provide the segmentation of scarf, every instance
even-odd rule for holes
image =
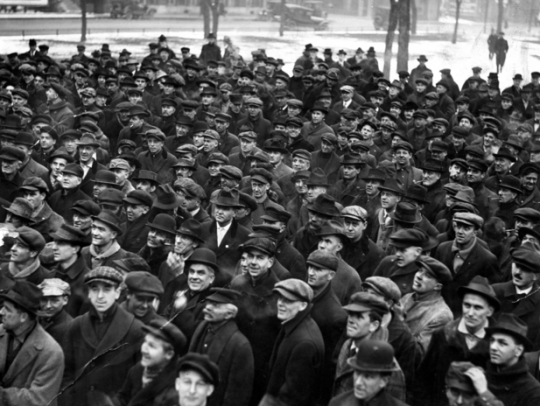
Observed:
[[[121,248],[116,240],[108,249],[101,253],[97,253],[93,244],[89,246],[89,251],[91,255],[92,268],[94,268],[102,265],[105,260],[120,250]]]
[[[9,262],[8,266],[9,272],[13,275],[14,279],[24,279],[28,277],[40,267],[40,261],[38,257],[35,261],[26,268],[22,270],[18,270],[13,262]]]

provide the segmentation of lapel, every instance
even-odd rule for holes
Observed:
[[[236,235],[236,231],[238,226],[238,223],[234,220],[233,219],[231,226],[225,235],[222,241],[220,246],[217,248],[216,255],[218,257],[225,254],[230,251],[229,250],[230,246],[231,246]],[[217,230],[216,232],[216,243],[217,241]]]
[[[233,320],[229,320],[226,324],[222,326],[212,343],[209,349],[208,354],[209,358],[215,362],[219,365],[220,357],[228,343],[236,332],[238,331],[236,324]]]
[[[458,272],[459,273],[474,266],[474,264],[478,262],[479,252],[478,253],[479,248],[479,244],[477,240],[475,244],[469,255],[460,268]]]
[[[33,360],[37,355],[39,351],[43,350],[44,346],[42,341],[44,340],[42,327],[38,324],[37,324],[31,333],[30,333],[16,357],[8,370],[2,380],[2,386],[9,387],[14,378],[25,370],[33,365]],[[5,340],[7,350],[7,334],[5,334],[6,342]],[[4,364],[5,366],[5,359]]]

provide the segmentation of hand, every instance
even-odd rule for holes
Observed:
[[[477,367],[472,367],[464,373],[471,379],[476,390],[478,394],[486,393],[487,389],[487,380],[484,373],[482,369]]]
[[[174,252],[175,251],[171,251],[168,255],[166,262],[169,267],[173,270],[174,270],[174,274],[177,276],[183,274],[185,265],[185,260],[183,256]]]

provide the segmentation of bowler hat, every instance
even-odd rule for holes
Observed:
[[[161,213],[156,215],[152,221],[146,224],[149,228],[161,231],[166,233],[171,236],[176,236],[176,223],[174,218],[166,213]]]
[[[310,211],[330,217],[336,217],[340,215],[338,208],[337,210],[335,199],[327,193],[318,195],[315,200],[311,203],[307,205],[307,209]]]
[[[120,235],[122,232],[121,222],[119,218],[111,211],[107,210],[103,210],[96,216],[92,216],[93,221],[98,221],[103,223],[110,227]]]
[[[395,178],[391,178],[386,180],[383,186],[379,186],[379,190],[381,191],[385,191],[393,193],[397,195],[402,195],[403,191],[401,187]]]
[[[517,161],[517,157],[516,157],[512,154],[508,148],[504,147],[501,147],[498,152],[493,154],[494,157],[497,158],[504,158],[509,160],[513,162],[515,162]]]
[[[202,243],[205,241],[202,225],[194,218],[190,218],[185,220],[176,231],[176,234],[186,235],[193,239],[194,239]]]
[[[486,328],[486,335],[491,336],[495,333],[500,333],[507,334],[513,337],[521,344],[525,347],[525,351],[529,351],[532,349],[533,345],[527,337],[528,325],[515,314],[505,313],[500,313],[494,326]]]
[[[360,342],[356,355],[347,360],[348,365],[357,371],[390,373],[399,369],[394,362],[394,348],[388,343],[381,340],[377,340],[367,339]]]
[[[161,297],[164,293],[164,289],[162,284],[160,280],[154,275],[149,272],[141,271],[134,271],[128,273],[124,281],[125,284],[130,292],[134,293],[135,292],[157,297]]]
[[[311,303],[314,294],[312,288],[305,282],[294,278],[281,281],[275,284],[273,290],[277,292],[284,297],[290,300]]]
[[[30,147],[34,146],[35,142],[35,138],[34,138],[33,134],[32,134],[28,132],[19,132],[15,138],[14,140],[14,144],[17,145],[24,145]]]
[[[516,177],[511,175],[505,175],[507,176],[503,176],[499,185],[499,189],[503,188],[508,189],[517,193],[521,193],[521,184],[520,179]]]
[[[176,369],[177,373],[184,371],[193,370],[201,374],[208,383],[214,386],[218,385],[220,380],[219,367],[205,354],[201,354],[190,352],[180,359],[177,364]]]
[[[203,264],[211,267],[216,273],[219,272],[219,267],[217,263],[216,254],[211,250],[207,248],[196,248],[193,252],[189,258],[186,261],[185,265],[188,270],[191,264]]]
[[[41,289],[34,284],[25,280],[16,280],[11,288],[5,293],[0,294],[0,298],[11,302],[21,307],[32,314],[38,314],[40,309],[40,300],[42,297]]]
[[[476,294],[480,295],[485,298],[496,311],[500,308],[500,303],[494,291],[487,278],[477,275],[465,286],[458,287],[457,293],[463,296],[468,293]]]
[[[56,241],[63,241],[68,242],[71,244],[82,246],[86,246],[90,244],[86,234],[80,229],[64,223],[62,224],[58,230],[49,234],[52,239]]]
[[[107,188],[99,193],[97,200],[98,204],[111,205],[117,207],[123,204],[124,193],[120,189]]]
[[[324,105],[321,103],[315,103],[315,104],[311,109],[312,113],[314,111],[319,111],[326,115],[328,112],[328,108]]]
[[[185,351],[187,343],[187,339],[181,330],[172,322],[164,319],[154,319],[142,327],[143,331],[161,339],[167,342],[173,346],[176,354],[182,353]]]

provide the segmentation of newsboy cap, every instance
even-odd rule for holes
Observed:
[[[129,272],[125,279],[125,283],[129,291],[134,293],[145,294],[151,296],[160,297],[164,294],[164,289],[162,284],[160,280],[155,276],[148,272],[140,271]]]
[[[328,269],[333,271],[337,271],[338,265],[338,259],[335,255],[328,252],[327,251],[315,250],[309,256],[306,263],[320,269]]]
[[[420,269],[424,269],[430,275],[439,281],[440,283],[445,284],[453,280],[453,276],[450,270],[441,262],[429,256],[421,256],[416,262]]]
[[[311,303],[313,296],[313,291],[311,287],[305,282],[298,279],[293,278],[278,282],[275,286],[273,290],[277,292],[286,298],[290,300]]]
[[[191,352],[187,354],[178,361],[176,368],[177,374],[178,374],[184,371],[193,370],[201,374],[208,383],[215,386],[219,384],[220,379],[219,368],[213,361],[211,361],[208,355]]]
[[[187,339],[180,329],[176,325],[169,321],[164,319],[153,319],[147,324],[142,327],[143,331],[161,339],[167,342],[173,346],[177,354],[183,352],[187,344]]]
[[[18,234],[17,241],[31,250],[29,251],[34,251],[41,252],[45,246],[46,242],[44,238],[40,232],[32,228],[26,226],[22,226],[16,230]]]
[[[124,279],[120,271],[108,266],[100,266],[93,269],[85,276],[84,281],[85,284],[89,284],[95,282],[102,282],[111,285],[120,285]]]

